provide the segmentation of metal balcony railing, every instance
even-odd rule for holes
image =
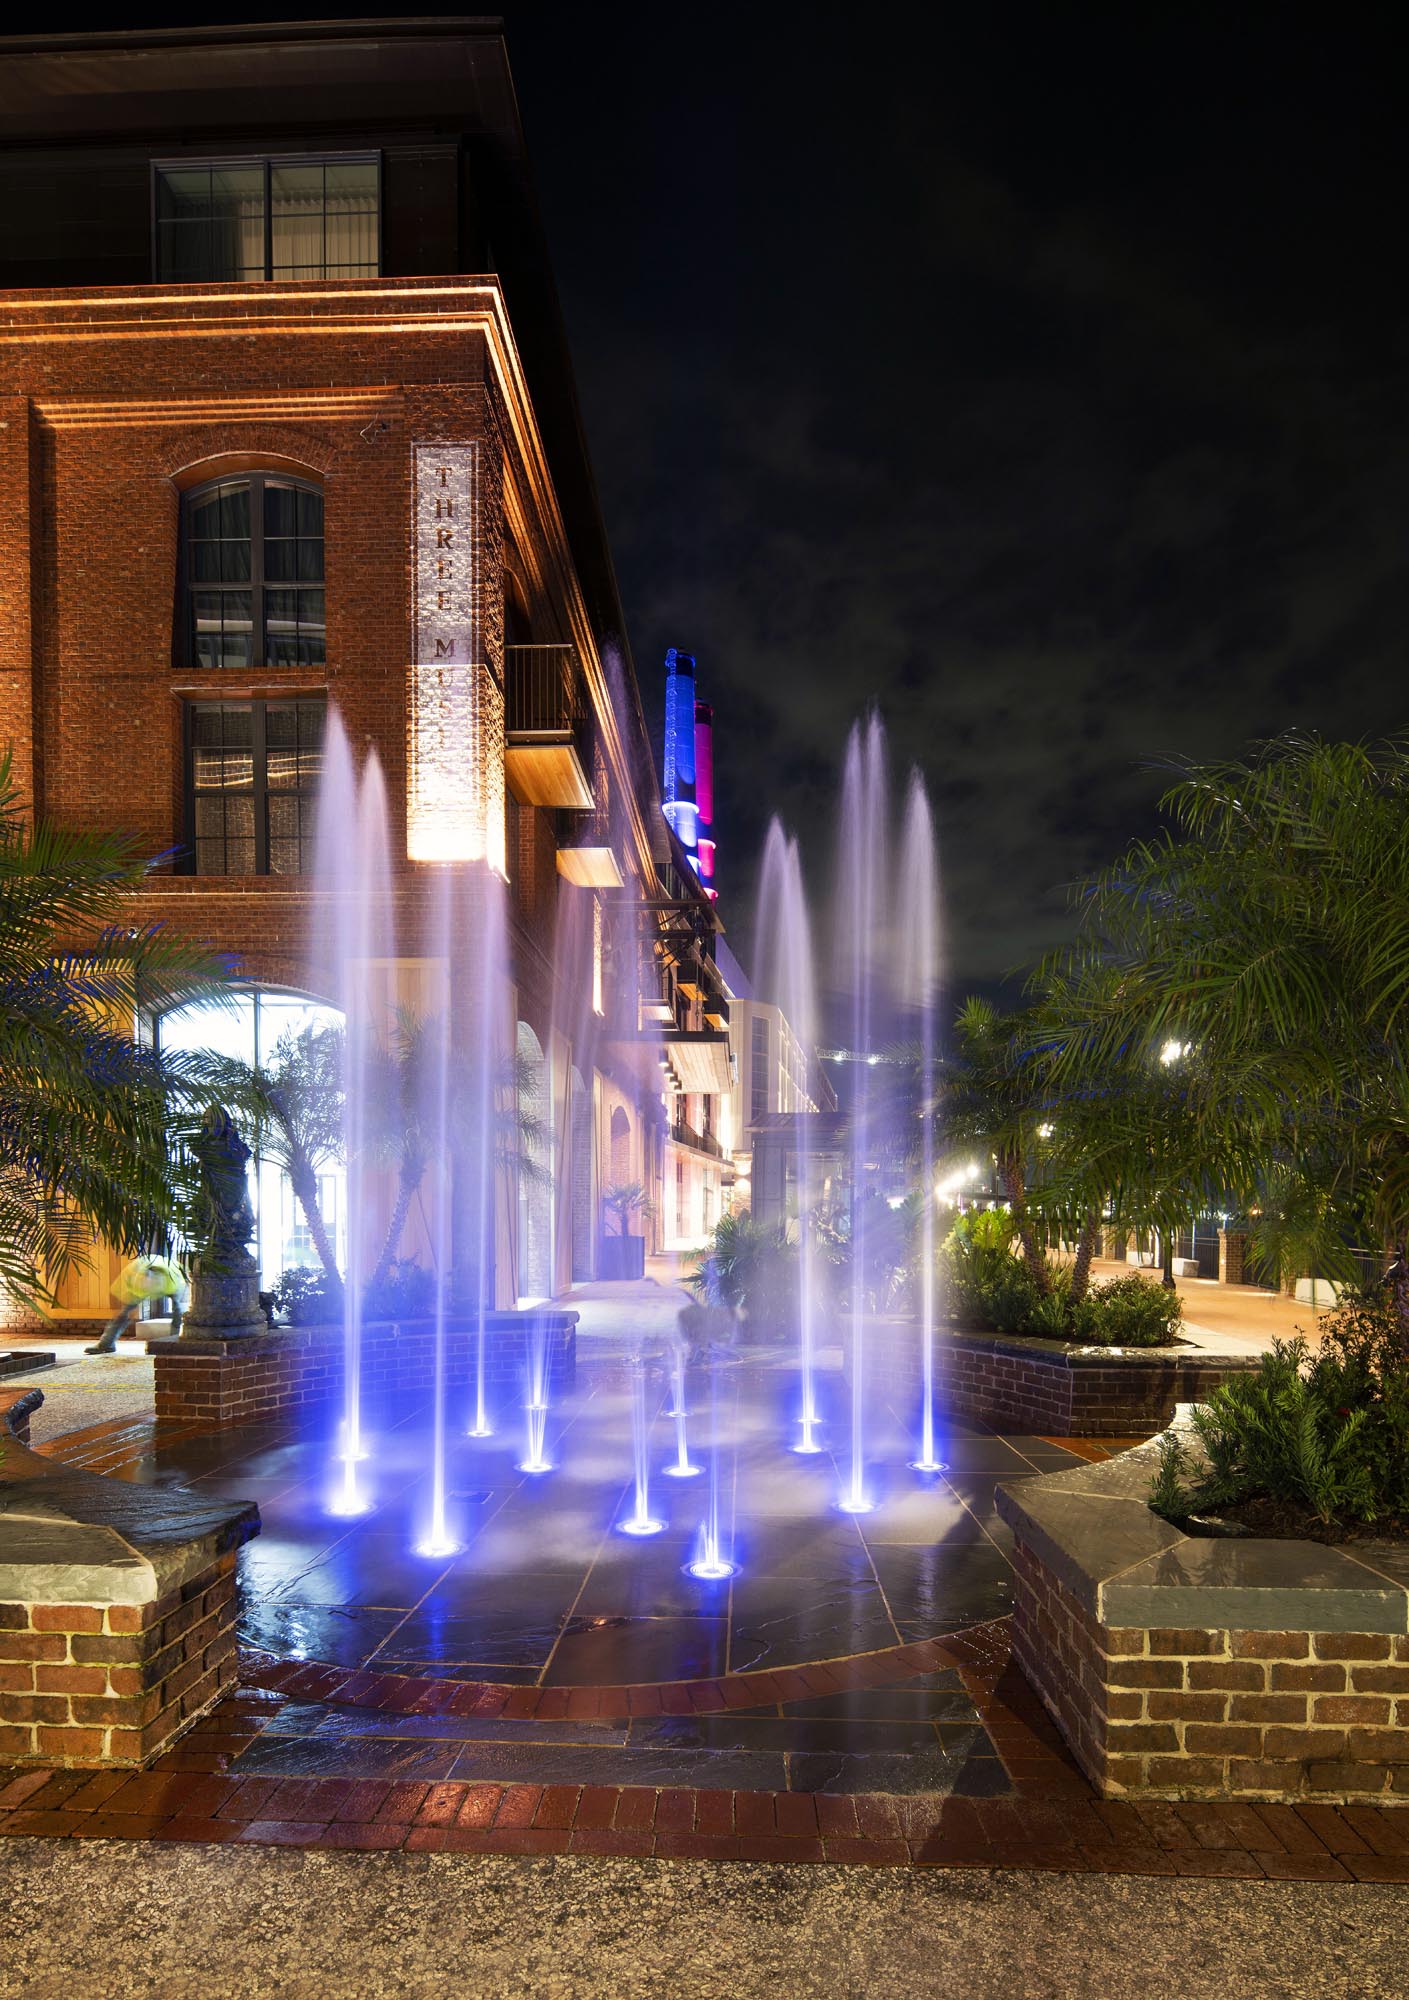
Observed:
[[[699,1132],[683,1118],[676,1118],[671,1121],[670,1132],[673,1140],[716,1159],[723,1158],[723,1148],[713,1135]]]
[[[508,645],[505,649],[506,681],[506,728],[510,739],[527,737],[581,740],[586,720],[586,708],[575,645],[566,643]]]

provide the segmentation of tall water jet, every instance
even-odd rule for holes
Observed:
[[[646,1359],[638,1354],[631,1362],[631,1403],[633,1458],[633,1506],[631,1514],[619,1523],[620,1531],[639,1538],[660,1533],[665,1524],[650,1513],[649,1484],[650,1480],[649,1419],[647,1400]]]
[[[774,818],[768,830],[761,873],[757,929],[760,945],[760,992],[777,1007],[805,1052],[812,1052],[815,1042],[815,1002],[812,947],[798,845]],[[796,1093],[795,1120],[798,1256],[798,1312],[800,1388],[799,1437],[792,1449],[804,1455],[822,1450],[816,1435],[820,1419],[816,1396],[815,1370],[817,1291],[815,1220],[810,1211],[812,1176],[812,1130],[806,1093],[799,1084]]]
[[[472,1178],[475,1255],[474,1271],[475,1359],[474,1398],[468,1436],[483,1439],[494,1434],[487,1398],[487,1321],[493,1305],[495,1187],[500,1135],[498,1114],[502,1072],[508,1048],[505,1002],[507,939],[503,885],[495,871],[481,868],[473,878],[475,892],[470,918],[475,967],[470,1116],[475,1143],[473,1160],[465,1164]]]
[[[361,1365],[363,1303],[359,1257],[369,1236],[368,1086],[376,1039],[382,1023],[372,968],[394,960],[389,829],[385,784],[375,752],[369,756],[359,779],[340,715],[330,706],[318,806],[314,874],[318,918],[317,963],[324,976],[330,971],[345,1021],[345,1076],[343,1132],[347,1190],[347,1266],[343,1291],[343,1404],[337,1457],[342,1469],[333,1510],[345,1515],[364,1511],[367,1503],[356,1468],[367,1456],[363,1424]]]
[[[701,1582],[722,1582],[735,1574],[737,1566],[721,1531],[719,1369],[717,1355],[711,1352],[709,1364],[709,1478],[706,1512],[699,1536],[696,1556],[686,1567],[687,1573]]]
[[[946,1470],[935,1451],[934,1346],[936,1306],[935,1152],[936,1012],[939,974],[938,889],[934,831],[928,798],[919,772],[911,770],[899,874],[901,905],[906,915],[902,976],[904,1002],[914,1013],[918,1030],[921,1174],[920,1279],[919,1294],[922,1382],[919,1455],[911,1464],[916,1471],[935,1473]]]
[[[839,1505],[849,1513],[867,1512],[872,1504],[866,1489],[866,1313],[867,1235],[866,1196],[874,1149],[872,1068],[879,1056],[871,1045],[876,1026],[876,975],[885,921],[884,893],[887,786],[884,733],[879,717],[873,713],[864,732],[854,726],[848,741],[842,795],[839,917],[841,926],[838,956],[849,985],[853,1067],[851,1108],[851,1429],[847,1478]]]
[[[673,1348],[671,1363],[672,1401],[670,1415],[674,1423],[676,1440],[676,1456],[674,1462],[662,1468],[664,1475],[673,1478],[689,1478],[697,1475],[701,1468],[690,1461],[687,1431],[686,1376],[687,1340],[677,1333]]]
[[[548,1392],[548,1333],[546,1315],[541,1312],[532,1312],[525,1326],[525,1455],[518,1470],[536,1474],[551,1471],[553,1467],[546,1455],[546,1428],[549,1409]]]
[[[437,865],[431,900],[431,951],[447,967],[444,1006],[423,1025],[430,1045],[416,1082],[422,1096],[420,1115],[424,1130],[430,1135],[440,1180],[431,1226],[431,1250],[433,1266],[433,1384],[430,1516],[419,1553],[432,1556],[451,1556],[457,1548],[448,1524],[446,1506],[446,1320],[449,1298],[451,1254],[451,1065],[452,1021],[450,1012],[453,863]]]

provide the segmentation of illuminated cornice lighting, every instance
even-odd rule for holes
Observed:
[[[502,875],[506,873],[504,760],[505,728],[503,693],[487,665],[477,659],[476,540],[478,521],[478,445],[417,443],[412,447],[414,501],[413,664],[408,678],[407,857],[420,862],[483,862]]]

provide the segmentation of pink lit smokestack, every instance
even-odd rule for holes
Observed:
[[[698,870],[701,883],[713,898],[717,893],[714,884],[715,843],[712,837],[713,817],[713,712],[711,704],[697,700],[695,706],[695,796],[698,815]]]

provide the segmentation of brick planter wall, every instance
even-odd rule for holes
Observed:
[[[0,1419],[0,1761],[13,1764],[141,1766],[161,1751],[233,1686],[236,1676],[236,1567],[238,1547],[259,1529],[258,1509],[108,1478],[68,1467],[30,1451],[16,1434],[17,1425],[43,1397],[33,1389]]]
[[[1104,1795],[1285,1799],[1298,1797],[1409,1803],[1409,1638],[1404,1635],[1243,1629],[1109,1627],[1101,1624],[1026,1548],[1019,1547],[1013,1655],[1052,1713],[1078,1760]]]
[[[1154,1465],[1150,1447],[1104,1465],[1000,1490],[999,1509],[1015,1531],[1014,1658],[1052,1715],[1078,1762],[1104,1796],[1409,1801],[1409,1588],[1375,1565],[1375,1554],[1294,1542],[1196,1540],[1150,1514],[1142,1498]]]
[[[329,1404],[342,1396],[343,1349],[341,1328],[316,1325],[233,1342],[179,1339],[148,1343],[155,1360],[155,1415],[213,1428],[230,1427]],[[430,1320],[374,1323],[362,1332],[362,1380],[364,1397],[373,1402],[394,1392],[430,1389],[434,1368],[434,1326]],[[522,1388],[532,1314],[495,1313],[486,1324],[486,1381],[495,1396],[517,1396]],[[547,1314],[549,1394],[557,1395],[572,1385],[575,1373],[575,1312],[554,1311]],[[478,1335],[473,1324],[458,1321],[446,1329],[447,1379],[461,1385],[475,1381]]]
[[[0,1603],[0,1760],[14,1764],[140,1766],[153,1758],[232,1687],[236,1679],[235,1552],[230,1550],[162,1597],[143,1604]]]
[[[1257,1368],[1256,1356],[1222,1355],[1184,1346],[1140,1349],[1077,1347],[1058,1341],[942,1329],[935,1333],[935,1382],[943,1408],[1017,1431],[1062,1436],[1121,1437],[1149,1435],[1166,1427],[1179,1403],[1203,1400],[1223,1379]],[[866,1367],[869,1390],[895,1399],[898,1408],[918,1407],[922,1385],[921,1335],[915,1322],[875,1321],[867,1331]],[[844,1369],[850,1377],[850,1330],[843,1328]]]

